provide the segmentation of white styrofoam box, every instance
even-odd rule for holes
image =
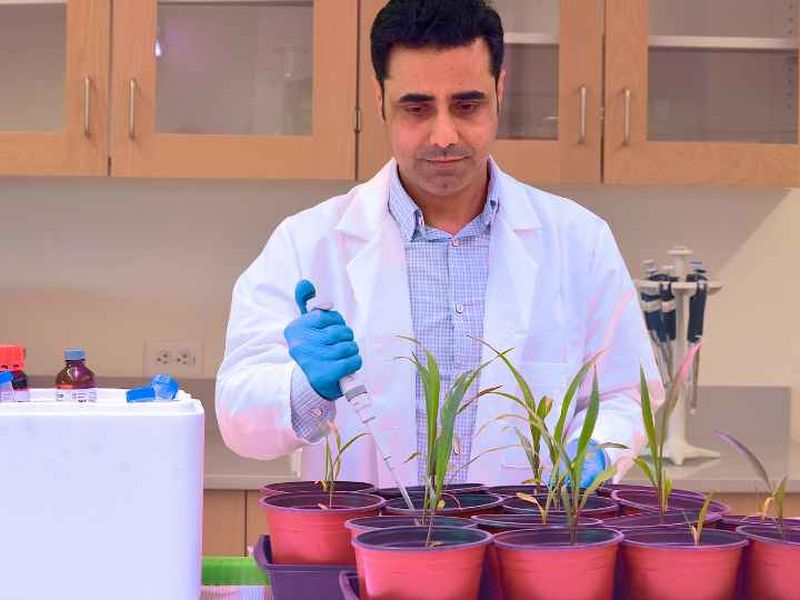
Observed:
[[[182,391],[174,402],[127,404],[124,390],[99,389],[97,403],[54,403],[54,389],[33,389],[30,403],[0,403],[0,600],[44,600],[50,598],[93,600],[196,600],[200,597],[204,416],[201,403]]]

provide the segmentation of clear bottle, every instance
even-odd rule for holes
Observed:
[[[12,383],[14,394],[14,401],[21,402],[30,401],[30,392],[27,377],[24,371],[25,367],[25,350],[23,346],[13,345],[0,345],[0,370],[6,370],[11,371],[13,376]]]
[[[94,374],[85,364],[86,352],[80,348],[71,348],[64,351],[65,366],[57,375],[55,384],[56,390],[56,401],[79,402],[96,402],[97,392]]]
[[[14,393],[12,383],[13,375],[11,371],[3,370],[5,371],[0,371],[0,403],[10,402],[14,402]]]

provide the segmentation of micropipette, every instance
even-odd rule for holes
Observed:
[[[394,468],[391,455],[387,453],[372,427],[372,423],[376,418],[372,408],[372,402],[366,386],[353,375],[349,375],[339,379],[339,385],[344,396],[354,409],[360,420],[371,437],[385,465],[397,486],[406,504],[410,510],[416,510],[405,487],[400,480]],[[312,299],[307,305],[309,311],[316,309],[328,311],[333,309],[333,304],[329,302],[316,302]]]

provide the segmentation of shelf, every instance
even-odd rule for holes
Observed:
[[[699,50],[745,50],[768,51],[786,51],[797,50],[799,46],[797,38],[768,38],[746,37],[700,36],[674,36],[656,35],[649,37],[649,45],[651,49],[676,49]]]
[[[504,35],[504,42],[509,45],[548,46],[557,46],[559,42],[558,36],[554,34],[544,33],[532,33],[506,32]]]

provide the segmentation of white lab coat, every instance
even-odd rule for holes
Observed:
[[[301,477],[318,480],[323,470],[323,443],[309,444],[296,435],[291,424],[290,381],[294,366],[282,334],[285,326],[299,315],[294,299],[295,284],[304,277],[315,284],[320,299],[330,300],[354,331],[364,363],[358,374],[371,393],[379,431],[404,483],[417,483],[417,461],[403,462],[416,451],[415,400],[415,372],[411,363],[395,358],[410,355],[411,345],[397,335],[413,335],[404,245],[399,229],[388,211],[388,187],[393,160],[372,179],[348,192],[286,219],[275,230],[262,253],[240,277],[234,288],[225,357],[217,376],[216,411],[222,436],[231,450],[248,457],[272,459],[302,448]],[[599,374],[602,402],[594,438],[601,442],[617,442],[630,446],[631,452],[609,451],[613,461],[637,452],[643,442],[638,390],[640,364],[645,368],[657,403],[663,394],[634,288],[607,223],[577,204],[523,184],[502,173],[499,183],[500,208],[492,225],[483,338],[498,349],[515,348],[510,356],[536,393],[560,399],[573,375],[587,358],[605,348]],[[516,484],[531,476],[522,449],[509,448],[485,454],[469,467],[468,480],[497,484]],[[347,451],[340,478],[389,486],[394,484],[369,438],[362,438]],[[473,441],[473,458],[490,449],[516,442],[507,420],[489,424]],[[488,395],[479,400],[475,431],[502,413],[516,412],[510,400]],[[363,430],[354,410],[342,398],[336,402],[336,422],[345,440]],[[518,392],[506,367],[497,360],[481,373],[481,388],[501,384],[506,392]],[[584,415],[586,387],[582,402],[571,420],[570,435],[577,436]],[[550,421],[558,417],[559,405],[556,401]],[[484,360],[493,354],[484,347]],[[618,462],[625,469],[630,460]]]

